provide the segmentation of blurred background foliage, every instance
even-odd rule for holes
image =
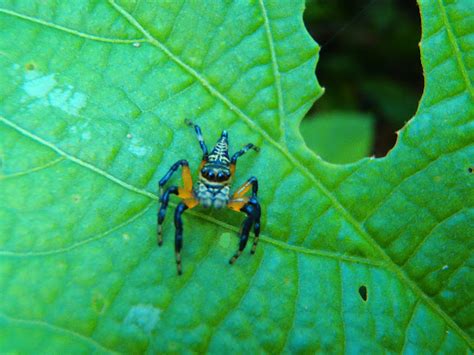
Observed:
[[[419,11],[416,1],[383,0],[307,0],[304,18],[307,29],[321,47],[320,58],[316,70],[319,82],[326,89],[325,93],[316,103],[301,124],[301,131],[309,147],[327,161],[334,163],[349,163],[366,156],[384,156],[395,144],[397,131],[414,115],[423,89],[423,80],[418,43],[421,37],[421,27]]]

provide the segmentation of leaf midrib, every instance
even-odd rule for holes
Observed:
[[[392,260],[381,246],[376,242],[339,201],[316,177],[289,152],[277,142],[264,130],[215,88],[197,72],[191,67],[182,61],[167,48],[157,40],[131,15],[112,0],[108,0],[110,4],[133,25],[149,39],[130,40],[114,39],[90,35],[58,25],[4,9],[0,9],[1,12],[69,33],[87,39],[105,42],[120,43],[147,42],[160,49],[174,61],[197,79],[210,93],[221,101],[248,125],[257,131],[271,144],[276,148],[322,192],[331,201],[333,205],[346,219],[377,251],[388,269],[393,272],[417,294],[457,332],[472,347],[473,345],[471,339],[441,308],[439,304],[429,297],[404,271],[399,269],[397,264]],[[140,189],[113,176],[89,163],[81,161],[75,157],[71,156],[71,160],[106,177],[127,189],[146,195],[151,198],[156,199],[156,195]],[[44,144],[53,149],[54,145],[44,140]],[[462,61],[458,62],[466,80]],[[193,213],[199,217],[207,219],[204,215]],[[469,89],[471,84],[467,80],[467,83]],[[3,117],[5,123],[10,122]]]

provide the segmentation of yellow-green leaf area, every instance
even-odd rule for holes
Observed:
[[[363,159],[351,165],[328,165],[306,147],[299,132],[299,122],[323,91],[313,76],[319,49],[302,25],[303,1],[109,1],[41,2],[1,0],[0,7],[0,350],[7,352],[118,352],[131,353],[212,352],[315,352],[464,353],[472,351],[474,329],[472,227],[474,220],[474,175],[468,169],[473,166],[474,146],[472,1],[420,1],[423,31],[421,54],[426,87],[416,114],[400,132],[396,146],[384,159]],[[157,183],[173,162],[185,158],[196,170],[201,154],[193,132],[183,122],[186,117],[200,124],[209,143],[214,142],[222,129],[228,129],[233,152],[250,141],[261,147],[260,154],[250,153],[240,159],[235,184],[243,183],[250,175],[258,176],[263,210],[262,240],[254,257],[246,253],[231,267],[227,261],[237,247],[237,234],[242,216],[229,212],[194,210],[184,214],[183,277],[175,275],[172,216],[165,223],[163,248],[156,247]]]

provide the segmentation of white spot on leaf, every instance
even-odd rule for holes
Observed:
[[[129,151],[133,154],[140,157],[146,155],[147,151],[147,148],[134,145],[132,145],[129,147]]]
[[[40,98],[44,97],[56,86],[57,82],[55,79],[55,75],[53,74],[42,76],[36,71],[30,71],[25,74],[25,78],[26,80],[22,87],[27,94],[32,97]]]
[[[34,103],[33,106],[40,105],[45,106],[49,105],[58,108],[71,115],[77,116],[82,108],[85,107],[87,100],[87,96],[83,93],[73,90],[73,86],[69,85],[65,86],[59,86],[55,78],[55,74],[44,75],[40,72],[35,70],[25,72],[24,79],[24,83],[22,87],[26,94],[30,97],[41,99]]]
[[[48,96],[51,106],[57,107],[65,112],[70,114],[76,116],[78,115],[80,110],[86,105],[87,98],[85,94],[78,92],[74,92],[69,88],[63,90],[61,89],[56,89],[51,92]]]
[[[90,140],[91,136],[91,133],[88,131],[86,131],[82,133],[81,136],[82,140],[86,140],[84,141]]]
[[[129,152],[136,156],[141,157],[147,154],[148,152],[148,148],[144,146],[141,145],[142,141],[142,139],[133,137],[135,138],[132,138],[130,144],[128,148]]]
[[[124,325],[133,325],[143,330],[146,334],[150,334],[155,327],[161,316],[161,309],[156,308],[151,305],[147,304],[139,304],[132,307],[129,311],[124,321]]]

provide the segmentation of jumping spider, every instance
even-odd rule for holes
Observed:
[[[251,251],[254,255],[259,240],[261,209],[257,198],[258,182],[256,177],[250,177],[231,197],[230,192],[231,183],[236,167],[237,159],[249,150],[252,149],[258,152],[259,148],[250,143],[229,158],[228,149],[228,133],[224,130],[210,154],[205,143],[199,126],[186,119],[185,123],[194,127],[203,155],[199,170],[199,180],[193,185],[191,174],[187,160],[180,160],[176,162],[159,182],[160,198],[161,205],[158,214],[157,244],[162,246],[162,224],[165,217],[170,195],[174,194],[183,200],[176,207],[174,218],[175,228],[175,251],[178,275],[182,275],[181,252],[183,240],[183,230],[182,215],[185,210],[193,208],[200,204],[206,208],[222,208],[227,207],[233,210],[242,212],[248,215],[241,226],[239,248],[229,261],[231,265],[237,260],[246,246],[252,226],[255,236]],[[163,192],[163,187],[180,167],[182,168],[183,187],[171,186]],[[251,196],[244,196],[251,188],[252,192]]]

